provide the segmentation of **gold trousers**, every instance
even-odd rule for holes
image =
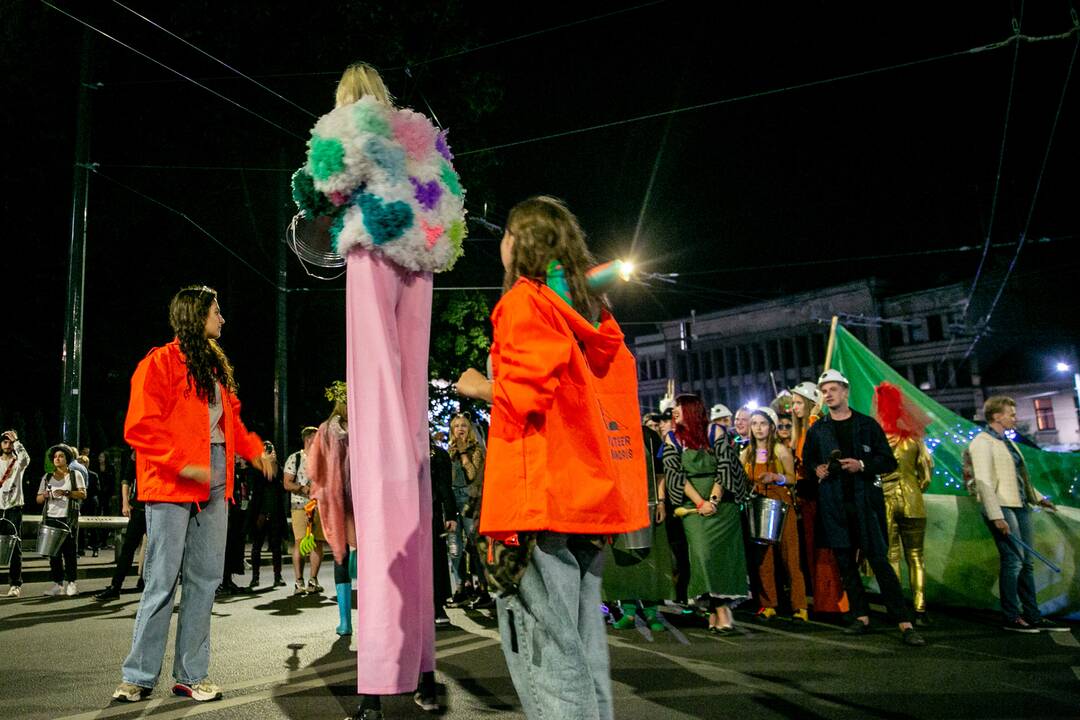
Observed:
[[[915,612],[925,612],[925,579],[924,540],[926,524],[926,518],[910,518],[905,516],[902,499],[898,493],[886,495],[885,499],[888,542],[888,559],[899,581],[901,577],[900,568],[901,553],[906,559]]]

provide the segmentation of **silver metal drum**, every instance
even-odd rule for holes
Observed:
[[[785,520],[789,510],[789,506],[779,500],[769,498],[762,496],[755,496],[750,503],[749,527],[751,536],[756,543],[770,545],[778,543],[781,537]]]

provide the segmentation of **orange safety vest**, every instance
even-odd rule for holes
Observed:
[[[131,391],[124,432],[125,440],[136,452],[136,468],[138,499],[144,502],[206,502],[210,495],[210,485],[180,477],[179,473],[186,465],[210,466],[209,401],[198,397],[194,385],[188,386],[187,367],[177,339],[162,347],[154,348],[138,365],[131,379]],[[221,389],[223,412],[221,424],[225,436],[226,468],[226,498],[233,498],[234,452],[252,460],[263,453],[261,438],[246,429],[240,418],[240,401],[224,385]]]
[[[613,317],[605,310],[597,327],[590,323],[547,286],[521,278],[497,305],[492,314],[494,333],[492,348],[493,402],[479,532],[500,540],[520,531],[548,531],[581,534],[615,534],[637,530],[649,524],[645,457],[637,394],[636,364]]]

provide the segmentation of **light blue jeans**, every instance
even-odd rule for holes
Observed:
[[[211,445],[211,498],[196,514],[194,504],[151,502],[146,504],[147,547],[144,562],[144,589],[135,621],[132,649],[122,666],[123,681],[149,688],[154,687],[160,674],[170,625],[178,577],[182,571],[183,581],[175,645],[173,673],[176,682],[190,685],[208,677],[210,625],[211,611],[216,590],[222,580],[228,516],[225,494],[226,477],[224,445]]]
[[[604,555],[584,537],[554,533],[540,533],[517,595],[497,599],[497,611],[502,646],[512,680],[526,715],[530,720],[612,720],[613,704],[606,630],[600,607],[600,592]]]

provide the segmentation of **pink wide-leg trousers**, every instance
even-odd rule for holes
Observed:
[[[427,377],[433,282],[431,273],[407,271],[376,253],[356,248],[347,255],[347,369],[349,429],[349,456],[357,554],[357,612],[354,635],[357,645],[358,693],[384,695],[413,691],[420,672],[434,670],[434,631],[431,492]]]

